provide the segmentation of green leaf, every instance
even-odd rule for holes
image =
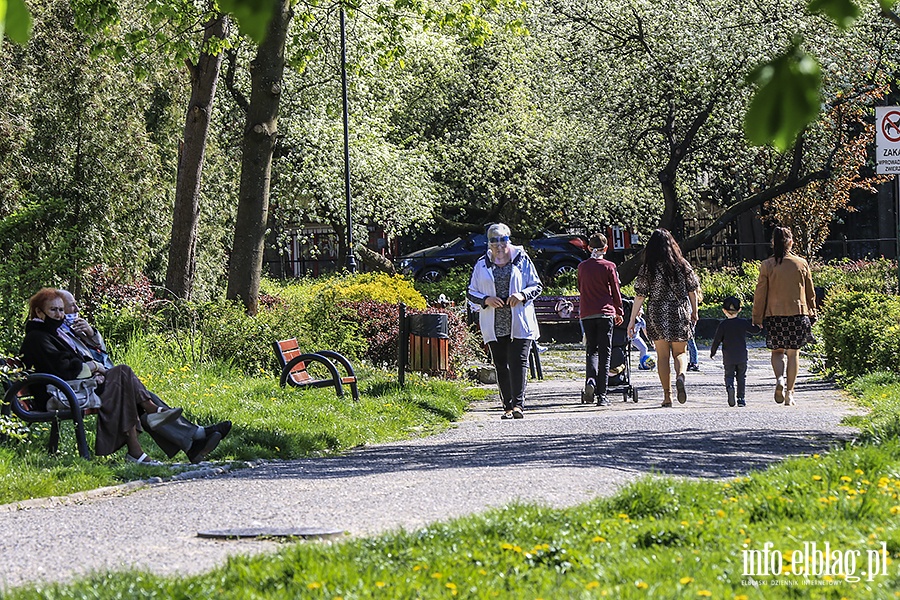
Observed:
[[[0,0],[0,48],[2,48],[2,44],[4,35],[4,30],[6,17],[7,7],[7,0]]]
[[[237,20],[240,31],[258,43],[263,41],[278,0],[219,0],[218,4],[221,11],[231,14]]]
[[[833,20],[840,28],[845,29],[851,26],[860,15],[860,8],[851,0],[811,0],[808,5],[808,9],[812,14],[819,13],[824,14]],[[881,0],[882,6],[886,0]]]
[[[781,152],[790,148],[797,136],[808,124],[816,119],[821,106],[820,96],[821,70],[815,59],[800,50],[796,41],[794,46],[783,54],[755,69],[748,79],[759,86],[745,115],[744,126],[745,135],[750,142],[759,145],[771,144]]]
[[[879,0],[880,5],[883,10],[889,10],[895,5],[897,0]]]
[[[30,37],[32,26],[32,21],[31,16],[23,0],[7,0],[6,15],[6,35],[14,42],[20,45],[25,45],[28,41]],[[0,35],[2,35],[2,29],[0,29]]]

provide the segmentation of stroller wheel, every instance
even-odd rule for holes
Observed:
[[[636,403],[638,402],[638,392],[637,388],[631,388],[633,402]]]

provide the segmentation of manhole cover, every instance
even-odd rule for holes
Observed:
[[[309,527],[300,527],[298,528],[238,528],[201,531],[197,533],[198,537],[208,538],[229,539],[254,538],[292,538],[315,539],[329,539],[342,536],[344,532],[339,530]]]

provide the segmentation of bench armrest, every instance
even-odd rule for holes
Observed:
[[[300,363],[314,362],[322,364],[326,367],[334,380],[338,396],[343,394],[341,379],[336,367],[328,358],[319,353],[307,353],[296,357],[286,363],[282,370],[280,381],[280,386],[283,387],[289,383],[296,386],[290,376],[292,370]]]
[[[346,372],[349,377],[356,377],[355,372],[349,360],[344,356],[336,351],[328,350],[320,350],[315,353],[325,357],[326,357],[338,363],[343,366]]]

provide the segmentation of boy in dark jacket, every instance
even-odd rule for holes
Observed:
[[[720,322],[711,345],[710,358],[714,357],[720,344],[722,348],[723,363],[725,368],[725,382],[729,406],[745,407],[745,388],[748,357],[746,338],[747,332],[758,333],[762,330],[753,324],[749,320],[738,317],[741,309],[741,300],[734,296],[726,298],[723,302],[722,309],[727,319]],[[735,379],[737,379],[737,388],[735,391]]]

